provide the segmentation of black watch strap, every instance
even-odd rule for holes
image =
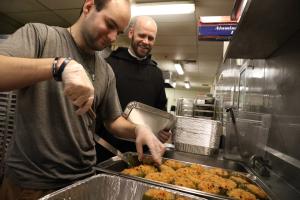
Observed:
[[[58,70],[53,74],[54,79],[57,81],[62,81],[62,74],[66,66],[72,59],[70,58],[65,58],[63,62],[60,66]]]

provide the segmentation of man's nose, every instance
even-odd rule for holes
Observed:
[[[142,40],[144,44],[149,44],[149,39],[147,38],[143,38],[143,40]]]

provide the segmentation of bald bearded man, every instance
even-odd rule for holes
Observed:
[[[115,74],[116,80],[116,85],[122,109],[124,110],[127,104],[132,101],[137,101],[162,110],[166,110],[166,106],[167,100],[165,92],[163,76],[155,61],[151,59],[151,51],[155,43],[157,32],[157,24],[150,16],[139,16],[134,19],[128,31],[128,37],[131,42],[129,48],[121,47],[111,53],[111,54],[107,59],[107,61],[111,66]],[[134,143],[118,139],[111,134],[99,123],[95,131],[112,144],[117,147],[123,152],[135,152],[136,150]],[[103,161],[114,155],[109,152],[100,146],[97,146],[97,153],[98,161]],[[163,142],[167,141],[171,133],[162,130],[159,134],[159,139]]]

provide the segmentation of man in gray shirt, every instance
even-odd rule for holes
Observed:
[[[117,35],[123,32],[128,24],[130,17],[130,5],[129,0],[85,0],[81,15],[77,22],[68,28],[52,27],[42,24],[28,24],[18,30],[0,45],[0,91],[18,89],[17,100],[16,128],[13,141],[7,155],[5,176],[0,191],[0,199],[35,199],[52,191],[94,174],[92,167],[96,162],[95,143],[93,139],[94,123],[86,112],[91,109],[98,113],[108,130],[119,137],[136,138],[136,144],[139,157],[143,156],[142,147],[144,143],[148,145],[155,161],[159,163],[165,148],[148,128],[132,124],[122,117],[120,105],[116,90],[114,73],[110,67],[95,51],[101,50],[116,40]]]

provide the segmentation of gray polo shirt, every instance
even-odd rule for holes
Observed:
[[[96,163],[95,143],[93,139],[93,129],[92,122],[88,115],[78,116],[75,113],[75,108],[63,93],[63,84],[54,80],[48,80],[18,90],[17,97],[16,129],[14,133],[14,138],[7,154],[6,165],[7,163],[6,175],[13,179],[16,183],[25,188],[46,189],[53,189],[65,186],[77,180],[84,178],[93,174],[92,166]],[[0,45],[0,55],[7,55],[17,57],[34,58],[41,57],[45,58],[64,57],[70,57],[83,65],[89,74],[95,74],[95,79],[93,82],[95,89],[95,101],[94,110],[98,113],[100,120],[113,120],[121,115],[121,108],[116,90],[114,73],[110,67],[98,54],[92,55],[86,54],[77,47],[67,29],[58,27],[52,27],[41,24],[27,24],[16,32]]]

